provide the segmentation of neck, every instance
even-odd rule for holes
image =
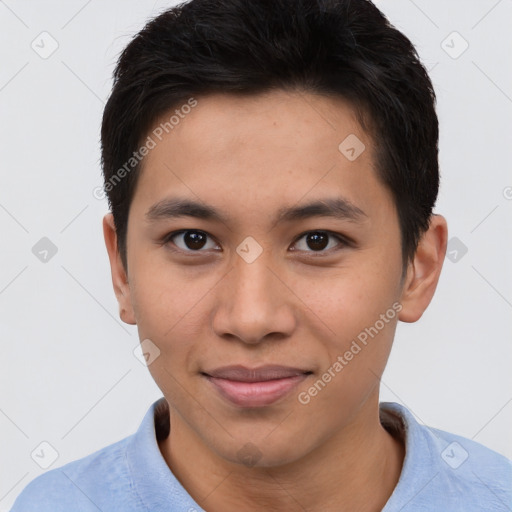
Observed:
[[[265,510],[269,512],[280,511],[342,512],[346,511],[375,512],[382,510],[393,491],[399,479],[405,452],[402,442],[392,437],[382,426],[378,418],[378,395],[367,402],[349,425],[303,457],[288,464],[271,467],[248,467],[225,460],[209,449],[171,409],[171,434],[160,443],[160,449],[171,471],[200,506],[209,512],[232,512],[242,510],[249,512]]]

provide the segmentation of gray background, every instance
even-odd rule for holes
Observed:
[[[0,0],[0,39],[2,56],[0,70],[0,185],[0,230],[2,237],[0,256],[0,511],[7,510],[24,486],[38,474],[90,453],[135,431],[149,405],[161,395],[143,364],[132,353],[138,342],[136,329],[120,322],[111,284],[107,257],[102,238],[101,219],[107,208],[107,201],[94,198],[93,191],[101,182],[99,159],[99,130],[102,111],[111,86],[111,73],[118,54],[149,17],[172,5],[169,1],[114,0],[30,1]],[[412,39],[429,71],[436,88],[441,129],[440,150],[442,186],[436,211],[448,217],[451,243],[437,294],[427,312],[417,324],[399,324],[394,351],[382,380],[382,399],[406,404],[420,422],[469,437],[512,458],[511,314],[512,302],[512,174],[512,65],[512,0],[382,0],[377,3],[395,25]]]

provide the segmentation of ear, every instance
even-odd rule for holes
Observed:
[[[103,219],[103,230],[105,242],[110,262],[113,287],[120,309],[120,316],[121,320],[128,324],[135,325],[136,323],[135,316],[131,302],[130,291],[127,274],[125,269],[118,249],[117,236],[114,220],[112,213],[107,213]]]
[[[401,299],[402,308],[398,318],[404,322],[416,322],[422,315],[430,303],[436,289],[444,261],[447,244],[447,224],[445,218],[440,215],[432,214],[429,227],[420,240],[413,260],[408,267]]]

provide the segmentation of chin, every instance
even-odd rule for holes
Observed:
[[[253,440],[241,441],[225,451],[223,450],[218,452],[220,456],[232,463],[244,466],[248,468],[269,468],[280,467],[292,464],[306,454],[302,452],[304,447],[302,444],[300,453],[297,449],[297,443],[291,443],[290,439],[283,441],[282,445],[271,444],[263,438],[261,441]]]

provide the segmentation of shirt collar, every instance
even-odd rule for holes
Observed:
[[[139,428],[127,449],[127,459],[133,482],[133,486],[140,504],[152,512],[168,512],[189,510],[204,511],[201,507],[195,502],[172,473],[160,451],[158,441],[165,439],[169,433],[169,411],[167,401],[163,397],[153,403],[146,413]],[[422,429],[427,428],[421,426],[404,406],[391,402],[381,402],[379,411],[381,423],[391,434],[402,439],[405,444],[405,456],[400,478],[391,496],[382,512],[394,511],[399,503],[407,503],[408,495],[415,489],[423,488],[434,476],[425,468],[434,466],[428,441]],[[415,453],[422,453],[422,458],[415,457]]]
[[[167,426],[169,422],[167,404],[164,397],[153,403],[146,413],[139,428],[132,438],[132,442],[127,446],[127,460],[132,478],[133,487],[140,505],[150,512],[173,512],[193,510],[199,512],[204,511],[190,496],[170,470],[160,451],[157,438],[165,438],[165,415],[167,409]]]

